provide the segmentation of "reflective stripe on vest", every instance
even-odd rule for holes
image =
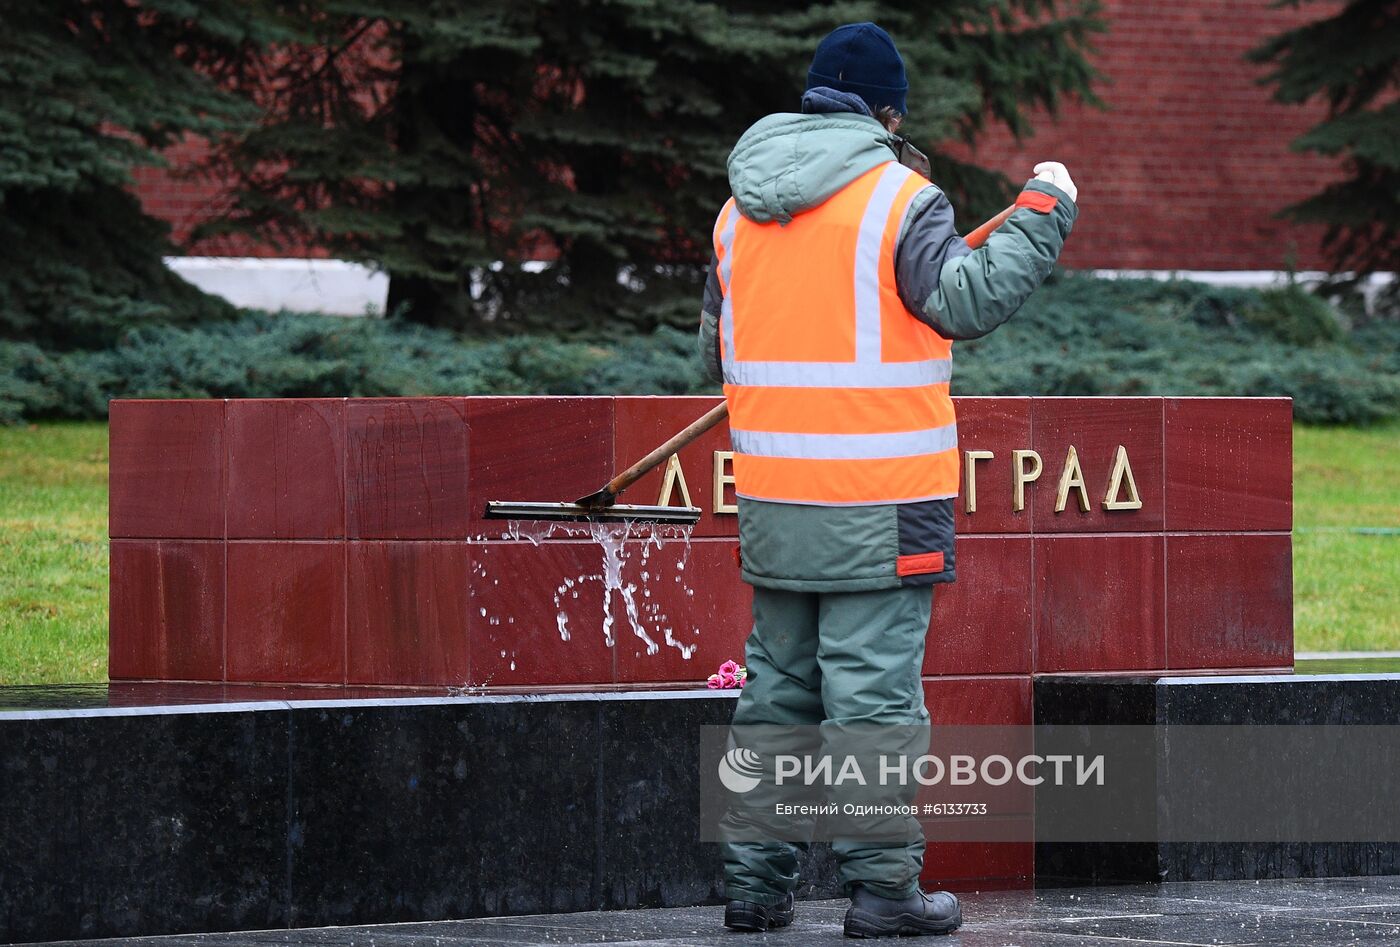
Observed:
[[[740,216],[732,198],[721,210],[713,235],[723,299],[719,330],[737,493],[747,498],[824,505],[857,505],[916,501],[957,495],[958,479],[956,424],[947,386],[951,375],[951,344],[906,310],[898,294],[894,271],[895,246],[913,195],[929,183],[894,161],[871,170],[821,204],[786,223],[756,223]]]
[[[778,457],[834,460],[845,459],[872,459],[906,457],[937,453],[956,447],[955,426],[951,424],[922,430],[904,432],[847,434],[810,434],[731,430],[732,448],[739,453]]]

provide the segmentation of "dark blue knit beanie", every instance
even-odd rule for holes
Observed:
[[[873,22],[841,25],[821,41],[817,49],[808,74],[807,89],[823,86],[858,95],[870,106],[872,113],[887,105],[901,114],[906,114],[906,96],[908,85],[904,63],[891,37]]]

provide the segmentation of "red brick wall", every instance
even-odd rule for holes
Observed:
[[[1313,191],[1337,172],[1337,162],[1291,152],[1288,143],[1321,118],[1321,106],[1291,107],[1272,103],[1268,89],[1257,83],[1265,70],[1243,61],[1246,52],[1282,29],[1327,14],[1331,3],[1306,4],[1302,9],[1274,9],[1269,0],[1105,0],[1109,31],[1098,38],[1096,63],[1107,79],[1098,90],[1109,109],[1100,111],[1076,105],[1064,109],[1057,123],[1040,116],[1037,136],[1017,146],[1004,131],[989,132],[977,149],[978,160],[1019,179],[1039,160],[1052,158],[1066,163],[1081,189],[1082,216],[1064,254],[1063,263],[1078,268],[1210,269],[1281,269],[1291,261],[1300,269],[1323,268],[1316,228],[1299,228],[1274,218],[1277,209]],[[137,190],[148,209],[174,224],[176,240],[184,244],[193,225],[219,207],[221,189],[216,182],[180,179],[155,168],[138,174]],[[189,247],[190,252],[247,255],[286,255],[223,239]],[[190,142],[171,155],[176,167],[200,155],[200,145]]]
[[[191,138],[167,151],[169,168],[150,167],[138,169],[134,175],[136,192],[146,210],[170,223],[175,244],[191,255],[285,257],[325,257],[328,253],[318,248],[298,247],[281,249],[258,245],[246,239],[231,237],[207,238],[196,243],[191,241],[191,232],[199,223],[219,214],[227,204],[222,182],[202,177],[190,171],[207,153],[207,147],[201,139]]]
[[[1281,269],[1292,254],[1299,269],[1323,268],[1318,229],[1297,227],[1274,218],[1277,209],[1317,189],[1337,172],[1337,162],[1291,152],[1288,144],[1323,116],[1321,106],[1285,106],[1272,102],[1269,88],[1257,83],[1267,70],[1243,60],[1247,51],[1286,28],[1327,14],[1330,4],[1305,4],[1302,9],[1275,9],[1268,0],[1106,0],[1109,31],[1098,38],[1096,64],[1108,79],[1099,88],[1106,112],[1075,105],[1064,109],[1057,124],[1041,117],[1036,137],[1018,147],[1005,132],[990,134],[978,145],[979,160],[1019,179],[1039,160],[1058,159],[1068,166],[1081,191],[1081,216],[1063,257],[1065,265],[1080,268],[1205,269]]]

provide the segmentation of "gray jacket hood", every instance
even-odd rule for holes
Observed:
[[[728,158],[729,184],[740,212],[753,222],[788,222],[794,215],[818,206],[855,179],[878,165],[894,160],[887,131],[875,118],[853,112],[829,112],[820,114],[776,113],[759,120],[742,135]]]

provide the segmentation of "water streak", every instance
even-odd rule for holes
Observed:
[[[556,611],[556,629],[561,641],[571,641],[572,635],[568,603],[579,600],[581,586],[596,579],[602,586],[602,631],[605,645],[610,648],[616,645],[616,632],[624,619],[649,656],[658,653],[663,645],[676,649],[688,661],[699,645],[687,645],[677,640],[673,628],[652,599],[651,582],[663,579],[658,567],[650,562],[652,552],[662,550],[668,542],[679,540],[684,544],[676,564],[674,580],[684,587],[682,574],[690,558],[692,528],[688,526],[585,523],[531,523],[511,520],[502,538],[527,541],[537,547],[545,540],[555,538],[586,538],[597,544],[601,553],[601,570],[594,574],[581,573],[575,577],[565,577],[554,591],[553,600]],[[627,560],[639,550],[642,596],[637,595],[639,585],[623,579]],[[616,611],[619,599],[623,607],[620,615]],[[663,642],[658,642],[655,632],[659,632]],[[480,574],[485,579],[484,566]]]

